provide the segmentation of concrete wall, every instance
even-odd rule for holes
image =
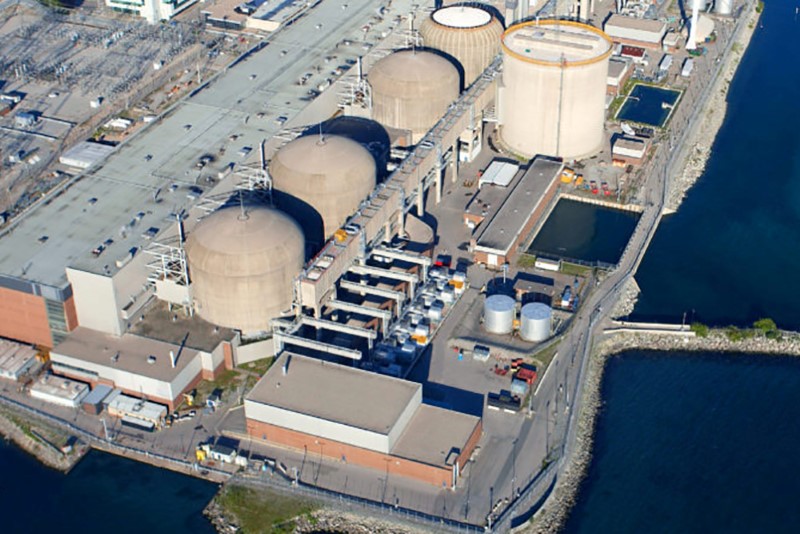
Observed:
[[[28,343],[41,345],[47,347],[53,347],[53,342],[48,320],[44,298],[26,293],[5,288],[0,288],[0,336]]]
[[[414,396],[400,415],[388,435],[389,450],[393,449],[397,441],[422,403],[422,388],[418,388],[415,392]]]
[[[390,449],[389,435],[354,427],[283,409],[245,399],[245,413],[248,420],[261,422],[309,435],[331,440],[361,448],[384,453],[388,453]]]
[[[270,444],[307,452],[311,456],[322,456],[338,461],[370,468],[382,475],[399,476],[427,483],[439,487],[451,487],[453,474],[451,469],[427,464],[393,456],[343,443],[275,426],[248,418],[247,423],[247,432],[254,439],[264,441]]]
[[[122,324],[115,294],[113,281],[111,277],[87,272],[67,267],[67,276],[73,289],[73,295],[78,323],[82,326],[95,330],[116,335],[122,335]]]
[[[244,345],[240,345],[234,349],[233,360],[235,365],[240,365],[261,359],[275,356],[275,351],[274,340],[271,338],[265,340]]]

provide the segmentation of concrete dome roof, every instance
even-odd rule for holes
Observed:
[[[375,160],[371,153],[359,143],[343,136],[336,135],[314,136],[310,135],[295,139],[280,149],[273,157],[269,164],[269,173],[272,179],[274,190],[287,195],[296,201],[286,203],[285,209],[300,221],[309,218],[309,214],[301,211],[301,204],[314,208],[324,224],[324,238],[329,237],[352,214],[375,187],[377,172]],[[283,210],[284,205],[279,203]]]
[[[195,308],[201,317],[214,324],[248,332],[266,331],[270,329],[270,321],[291,307],[293,281],[302,268],[305,255],[305,241],[300,227],[288,216],[276,210],[261,206],[246,207],[243,215],[241,207],[233,206],[220,209],[202,220],[189,235],[185,246],[189,267]]]
[[[229,276],[243,276],[268,272],[275,266],[284,265],[289,259],[304,258],[304,240],[303,235],[297,223],[286,215],[272,208],[245,206],[244,211],[236,205],[218,210],[202,220],[188,237],[186,245],[187,256],[194,267],[225,274]]]
[[[384,57],[373,65],[367,76],[368,81],[375,92],[394,95],[403,95],[405,99],[414,99],[432,95],[440,96],[442,86],[449,87],[455,86],[457,93],[460,82],[460,75],[456,66],[449,60],[433,52],[424,50],[401,50]]]

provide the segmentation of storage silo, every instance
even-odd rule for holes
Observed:
[[[384,57],[374,64],[366,76],[372,92],[372,118],[386,127],[411,132],[409,143],[416,144],[444,114],[451,103],[458,98],[460,85],[460,75],[455,65],[450,61],[434,52],[422,50],[401,50]]]
[[[499,113],[500,135],[504,143],[513,151],[525,157],[540,155],[555,156],[569,159],[585,157],[600,150],[603,142],[608,59],[612,51],[612,41],[604,32],[586,24],[557,20],[526,21],[513,26],[505,32],[502,39],[503,61],[502,82],[499,93]]]
[[[456,60],[463,69],[463,87],[469,87],[489,65],[500,51],[500,43],[503,32],[502,23],[486,8],[477,3],[468,5],[450,5],[434,11],[419,25],[419,32],[426,47],[433,48],[447,54]]]
[[[547,305],[543,303],[528,303],[522,307],[520,314],[520,337],[527,341],[536,342],[540,342],[550,337],[552,318],[552,309]]]
[[[716,0],[715,5],[715,12],[720,15],[731,15],[733,6],[733,0]]]
[[[484,327],[488,332],[498,334],[508,334],[512,332],[515,313],[515,301],[511,296],[497,294],[486,297],[484,304]]]
[[[299,137],[282,147],[271,159],[268,168],[277,205],[301,223],[307,239],[319,246],[337,230],[376,186],[376,163],[369,151],[357,142],[339,135]]]
[[[203,219],[189,235],[185,247],[192,284],[192,292],[197,313],[206,320],[214,324],[247,332],[270,330],[270,321],[292,307],[293,281],[304,264],[304,239],[300,227],[288,216],[274,209],[260,206],[255,207],[228,207],[222,208]]]

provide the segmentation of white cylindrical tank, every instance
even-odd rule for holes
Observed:
[[[499,110],[500,135],[503,141],[513,152],[529,158],[538,155],[556,156],[569,159],[585,157],[599,151],[603,145],[608,59],[612,51],[612,41],[604,32],[586,24],[557,20],[526,21],[513,26],[505,32],[502,39],[503,61],[502,83],[499,92]]]
[[[484,327],[488,332],[498,334],[508,334],[512,332],[515,313],[515,301],[512,297],[504,295],[492,295],[485,298],[484,306]]]
[[[468,88],[488,66],[500,51],[500,42],[503,31],[502,23],[487,9],[477,4],[453,5],[444,7],[435,11],[420,24],[419,31],[425,46],[446,53],[457,61],[463,70],[463,86]]]
[[[296,222],[279,211],[262,206],[242,208],[235,206],[222,208],[203,219],[189,235],[185,247],[190,273],[195,309],[201,317],[214,324],[250,333],[269,330],[271,320],[292,307],[293,281],[303,266],[305,249],[303,234]]]
[[[716,13],[722,15],[731,15],[733,6],[733,0],[716,0],[715,9]]]
[[[306,223],[322,224],[322,240],[329,238],[358,207],[374,188],[376,183],[376,163],[369,151],[357,142],[339,135],[311,135],[295,139],[277,151],[271,160],[268,168],[278,206],[302,224],[309,240],[318,241],[321,236],[311,235],[320,231],[316,229],[310,230]]]
[[[520,314],[520,337],[527,341],[536,342],[540,342],[550,337],[552,318],[552,309],[548,305],[541,303],[528,303],[522,307]]]
[[[409,131],[411,135],[409,142],[415,145],[444,114],[451,103],[458,98],[460,85],[460,75],[457,68],[452,62],[437,54],[429,51],[402,50],[388,55],[374,64],[367,75],[367,79],[372,91],[372,118],[386,127]]]

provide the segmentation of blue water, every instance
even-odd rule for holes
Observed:
[[[637,533],[797,533],[800,517],[797,497],[800,493],[800,455],[796,454],[800,436],[800,360],[786,357],[742,356],[631,352],[610,360],[601,390],[605,405],[598,422],[594,454],[587,480],[565,529],[569,533],[614,534]]]
[[[679,91],[672,90],[649,86],[641,84],[636,84],[617,115],[617,119],[660,127],[665,123],[671,112],[671,107],[662,107],[662,104],[672,105],[676,103],[680,95]]]
[[[607,263],[617,263],[638,221],[638,214],[605,208],[567,199],[560,200],[529,248],[529,253],[589,261],[599,261]]]
[[[566,530],[571,533],[797,533],[800,523],[800,454],[800,360],[762,356],[681,355],[634,352],[611,360],[603,385],[604,408],[598,421],[595,454]],[[781,326],[800,330],[800,207],[800,109],[797,99],[800,82],[800,54],[776,51],[800,51],[800,23],[794,15],[795,3],[768,1],[762,22],[729,89],[728,115],[715,143],[706,172],[676,214],[663,221],[636,276],[642,291],[633,319],[679,321],[683,315],[711,324],[748,324],[762,316],[772,316]]]
[[[43,466],[36,459],[0,439],[0,472],[2,492],[0,499],[0,532],[8,534],[105,532],[119,534],[159,533],[163,532],[200,534],[216,532],[202,514],[202,510],[218,489],[214,484],[97,451],[92,451],[67,475]]]
[[[763,316],[771,316],[782,327],[800,329],[800,207],[800,52],[800,17],[795,21],[795,2],[774,1],[768,3],[762,18],[764,27],[757,30],[730,88],[727,116],[713,146],[713,152],[705,173],[692,189],[677,214],[664,218],[636,276],[642,292],[634,313],[635,318],[646,320],[680,321],[684,311],[701,321],[717,325],[750,323]]]

